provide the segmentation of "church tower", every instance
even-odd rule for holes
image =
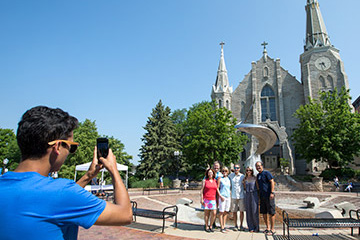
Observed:
[[[349,86],[347,76],[344,70],[344,64],[340,57],[339,50],[334,47],[331,43],[320,11],[318,0],[307,0],[306,11],[307,18],[306,23],[306,35],[304,49],[304,53],[300,54],[301,74],[301,79],[304,89],[305,102],[308,103],[308,97],[318,99],[318,91],[332,91],[335,87],[339,89],[344,85],[348,90]]]
[[[218,105],[220,107],[225,107],[229,110],[231,110],[231,97],[233,90],[229,85],[228,77],[224,58],[224,52],[223,47],[225,43],[222,42],[220,43],[221,47],[221,53],[219,65],[218,69],[217,74],[215,85],[212,86],[212,90],[211,97]]]

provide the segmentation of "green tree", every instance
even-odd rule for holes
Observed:
[[[219,161],[228,166],[232,162],[237,162],[239,158],[239,154],[243,149],[243,147],[247,140],[247,137],[237,132],[235,128],[236,120],[232,118],[232,112],[224,108],[218,108],[214,102],[202,102],[192,106],[188,111],[184,129],[185,133],[185,138],[183,147],[187,160],[197,172],[200,169],[206,168],[207,165],[211,165],[215,161]]]
[[[151,115],[148,119],[146,126],[144,128],[146,131],[142,138],[143,144],[140,149],[140,163],[137,169],[137,175],[140,179],[145,178],[158,178],[161,173],[167,175],[173,173],[177,170],[177,165],[175,160],[174,151],[179,150],[180,147],[176,138],[176,128],[170,117],[170,108],[163,105],[161,99],[152,111]]]
[[[309,99],[309,103],[300,107],[295,113],[294,116],[299,119],[299,123],[292,136],[297,153],[308,162],[313,160],[327,162],[330,167],[338,166],[343,167],[354,161],[354,156],[358,155],[360,151],[360,114],[351,112],[349,91],[343,87],[339,92],[336,88],[333,92],[321,92],[318,100]]]
[[[124,165],[128,166],[130,168],[134,165],[129,161],[134,158],[132,156],[127,154],[124,150],[125,146],[124,145],[120,140],[113,137],[114,136],[109,137],[105,136],[106,137],[109,139],[109,148],[111,148],[113,152],[116,157],[117,162]]]
[[[0,167],[4,168],[3,164],[3,160],[7,158],[9,161],[6,167],[11,170],[14,170],[17,166],[21,159],[21,155],[19,147],[18,148],[16,137],[12,129],[4,129],[0,128]]]
[[[172,122],[175,124],[176,128],[176,138],[180,147],[179,151],[183,151],[182,147],[184,142],[185,137],[184,124],[186,119],[187,113],[187,109],[183,108],[184,109],[178,109],[172,112],[170,117],[171,117]],[[192,169],[191,168],[187,161],[186,157],[184,154],[180,154],[177,158],[175,162],[176,162],[178,168],[176,170],[181,173],[187,175],[188,171]]]
[[[92,121],[86,118],[84,122],[80,122],[78,128],[75,129],[73,133],[74,137],[74,141],[79,142],[79,146],[77,150],[74,154],[70,154],[61,168],[59,172],[59,177],[73,179],[75,171],[75,166],[81,164],[86,163],[92,161],[94,148],[96,144],[96,140],[99,136],[96,125],[95,121]],[[79,172],[77,177],[78,179],[85,173]]]
[[[77,150],[74,154],[70,154],[59,172],[59,176],[65,178],[73,179],[75,171],[75,166],[81,164],[86,163],[92,161],[93,157],[94,148],[96,145],[96,139],[100,136],[96,126],[96,122],[88,119],[87,118],[84,122],[80,122],[78,127],[74,131],[74,141],[79,142],[80,144]],[[108,137],[109,141],[109,146],[113,151],[118,163],[126,165],[131,167],[130,160],[133,157],[129,155],[124,151],[124,144],[121,143],[121,141],[111,136]],[[85,172],[77,174],[79,179]]]

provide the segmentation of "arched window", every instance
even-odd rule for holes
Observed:
[[[222,108],[222,102],[223,101],[219,100],[219,108]]]
[[[226,100],[226,108],[229,109],[230,109],[229,106],[229,100]]]
[[[326,88],[326,84],[325,80],[321,75],[319,79],[320,84],[320,88],[325,89]]]
[[[261,93],[261,118],[263,122],[267,120],[265,119],[270,119],[271,121],[275,121],[277,120],[276,115],[276,111],[275,96],[274,92],[270,86],[268,85],[266,85],[263,89]]]
[[[327,77],[327,87],[333,89],[334,87],[333,79],[329,74]]]
[[[269,75],[269,71],[268,67],[265,66],[263,71],[263,75],[266,79]]]
[[[245,103],[242,101],[241,103],[240,116],[241,121],[245,121]]]

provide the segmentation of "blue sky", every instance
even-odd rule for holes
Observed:
[[[220,54],[219,42],[224,41],[225,58],[230,84],[235,88],[251,68],[251,61],[257,61],[262,55],[262,42],[267,40],[269,57],[281,59],[281,65],[300,80],[299,56],[303,51],[303,42],[305,35],[305,0],[222,0],[134,0],[130,1],[110,0],[103,1],[87,0],[0,0],[0,80],[1,84],[0,105],[0,127],[15,129],[21,116],[28,108],[39,105],[62,108],[82,121],[86,119],[95,120],[100,134],[113,136],[125,143],[125,150],[137,160],[144,126],[152,110],[160,99],[173,110],[189,107],[195,103],[210,99],[211,87],[215,80]],[[320,6],[332,44],[339,49],[349,80],[353,101],[360,95],[359,46],[360,0],[320,0]]]

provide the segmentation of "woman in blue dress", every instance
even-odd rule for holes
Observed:
[[[254,175],[253,168],[251,167],[247,167],[246,170],[245,178],[243,181],[245,193],[245,199],[246,219],[249,231],[252,232],[259,232],[259,205],[258,190],[258,186],[256,178]]]

